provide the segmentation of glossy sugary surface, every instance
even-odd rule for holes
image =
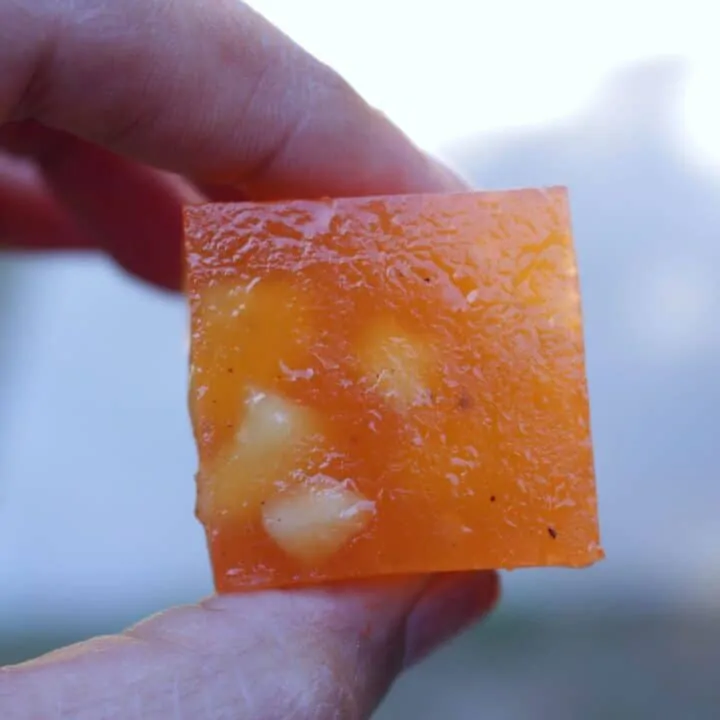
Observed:
[[[209,204],[186,208],[185,220],[192,333],[190,406],[199,453],[198,514],[207,534],[218,591],[397,573],[552,565],[583,566],[601,560],[577,276],[564,189],[253,204]]]

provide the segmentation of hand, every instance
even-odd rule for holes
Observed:
[[[205,199],[309,197],[445,190],[463,187],[453,175],[420,152],[381,115],[370,108],[338,77],[237,0],[34,0],[31,4],[0,0],[0,146],[8,153],[0,158],[0,242],[27,249],[95,249],[109,252],[132,274],[167,289],[179,289],[181,277],[181,204]],[[3,720],[133,718],[355,719],[368,717],[398,673],[494,606],[499,590],[496,574],[480,572],[406,578],[323,588],[216,596],[196,605],[167,611],[119,635],[82,643],[19,666],[0,669],[0,716]]]

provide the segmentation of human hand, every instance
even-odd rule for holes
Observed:
[[[371,109],[340,79],[237,0],[200,3],[191,0],[34,0],[33,5],[0,0],[0,145],[8,154],[0,157],[0,242],[27,249],[93,249],[106,251],[133,274],[166,289],[178,289],[181,281],[181,204],[206,199],[265,199],[451,190],[463,185],[450,173],[421,153],[381,115]],[[257,592],[209,598],[197,605],[169,610],[119,635],[95,639],[0,672],[0,716],[3,720],[133,718],[218,718],[287,719],[367,718],[399,672],[494,606],[499,588],[496,574],[488,572],[417,577],[307,589]]]

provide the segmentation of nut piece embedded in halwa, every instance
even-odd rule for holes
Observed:
[[[256,383],[266,384],[286,367],[302,373],[308,360],[308,343],[312,333],[312,320],[309,308],[311,301],[304,293],[298,293],[286,279],[261,279],[257,277],[240,285],[224,282],[216,283],[205,290],[201,299],[198,319],[203,331],[203,340],[217,349],[216,361],[223,355],[227,358],[242,359],[244,377]],[[254,351],[258,345],[273,347],[276,362],[268,363],[263,355]],[[232,338],[231,343],[218,344],[221,338]]]
[[[264,498],[274,490],[279,483],[284,483],[305,453],[311,450],[319,433],[320,422],[315,412],[274,393],[252,390],[248,395],[243,407],[244,416],[233,442],[220,453],[202,485],[203,498],[198,504],[198,513],[202,520],[212,515],[204,512],[209,506],[221,515],[232,515],[234,519],[250,510],[257,509]]]
[[[272,456],[282,455],[301,440],[317,432],[318,423],[313,411],[276,394],[252,390],[247,399],[245,416],[236,436],[237,446],[257,455]]]
[[[304,562],[314,562],[328,558],[364,529],[375,513],[375,504],[340,482],[326,476],[321,476],[308,485],[302,485],[277,495],[267,501],[263,507],[262,522],[267,533],[286,553]]]
[[[366,382],[372,391],[384,397],[387,402],[397,410],[402,412],[414,405],[426,404],[430,396],[430,384],[432,367],[432,358],[430,350],[422,340],[414,337],[405,331],[393,319],[383,319],[371,323],[362,335],[359,341],[357,351]]]

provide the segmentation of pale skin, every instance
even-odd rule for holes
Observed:
[[[204,199],[305,197],[452,190],[464,187],[459,179],[415,148],[387,119],[369,107],[334,73],[237,0],[8,0],[0,2],[0,244],[33,250],[93,249],[108,252],[133,275],[171,291],[180,288],[180,205]],[[0,716],[5,720],[193,719],[356,719],[370,716],[398,674],[493,608],[500,590],[495,572],[415,577],[334,587],[212,596],[197,605],[170,609],[116,636],[96,638],[28,663],[0,669]]]

